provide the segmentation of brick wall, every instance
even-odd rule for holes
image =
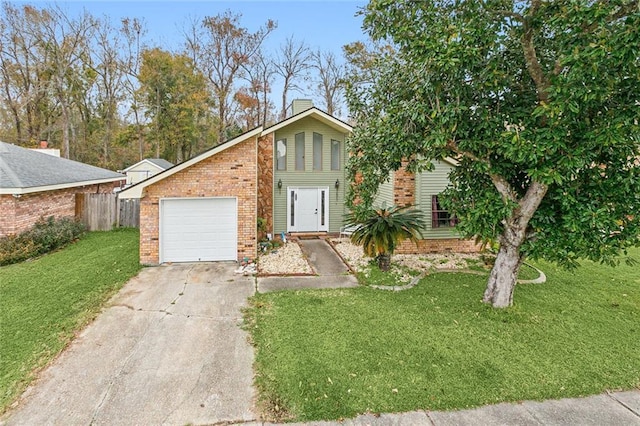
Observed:
[[[11,195],[0,195],[0,237],[13,234],[15,233],[15,205],[16,199]]]
[[[142,264],[159,264],[159,204],[161,198],[174,197],[238,197],[238,260],[246,257],[255,258],[257,254],[256,228],[257,220],[257,161],[256,138],[250,138],[233,146],[147,187],[140,206],[140,260]]]
[[[57,218],[75,216],[75,193],[107,193],[112,192],[114,187],[119,187],[121,182],[84,186],[21,195],[17,198],[12,195],[0,195],[0,236],[15,234],[19,233],[31,227],[38,219],[53,216]]]
[[[258,186],[257,201],[258,211],[257,216],[266,219],[266,228],[268,233],[273,233],[273,179],[274,157],[274,132],[270,134],[260,137],[258,141]]]
[[[416,203],[415,195],[416,183],[415,175],[405,170],[407,163],[403,161],[401,168],[394,173],[394,204],[398,206],[413,205]]]
[[[414,243],[408,240],[403,241],[400,246],[396,249],[395,253],[402,254],[438,253],[446,252],[469,253],[474,253],[480,251],[480,244],[476,244],[474,240],[468,240],[452,238],[448,239],[427,239],[419,240],[417,244]]]

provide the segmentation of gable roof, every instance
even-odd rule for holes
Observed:
[[[167,169],[173,166],[174,164],[164,159],[160,158],[150,158],[146,160],[164,169]]]
[[[352,132],[353,127],[347,123],[315,107],[306,110],[264,129],[262,135],[274,132],[294,122],[307,117],[312,117],[329,126],[341,132],[348,133]]]
[[[22,194],[68,188],[80,186],[119,181],[125,179],[124,175],[108,170],[82,163],[42,153],[0,141],[0,194]]]
[[[164,179],[176,173],[202,161],[218,153],[236,145],[241,142],[253,137],[257,137],[261,136],[263,128],[261,126],[248,131],[228,141],[218,145],[208,150],[203,153],[163,171],[124,190],[119,193],[119,198],[141,198],[143,189],[148,186]]]
[[[170,168],[132,186],[120,192],[118,197],[125,198],[141,198],[143,189],[176,173],[202,161],[237,144],[252,137],[258,137],[266,135],[276,131],[294,122],[307,117],[312,117],[329,126],[341,132],[348,133],[352,132],[352,126],[315,107],[313,107],[300,113],[290,117],[280,122],[265,128],[261,126],[248,131],[228,141],[216,146],[193,158]]]
[[[165,170],[169,168],[173,167],[173,164],[168,161],[161,158],[147,158],[149,159],[144,159],[122,170],[123,174],[135,167],[142,164],[150,164],[162,170]]]

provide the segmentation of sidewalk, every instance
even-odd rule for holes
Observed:
[[[340,422],[325,421],[305,423],[290,423],[286,425],[327,426],[411,426],[415,425],[438,426],[457,426],[538,425],[551,425],[600,426],[604,425],[631,426],[640,425],[640,389],[635,391],[615,392],[588,397],[545,401],[541,402],[527,401],[520,403],[504,403],[466,410],[454,411],[415,411],[407,413],[374,415],[368,414]],[[273,423],[243,423],[247,425],[273,425]]]

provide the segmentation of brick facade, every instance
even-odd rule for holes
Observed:
[[[481,250],[480,244],[476,244],[474,240],[468,240],[456,238],[451,238],[449,239],[427,239],[419,240],[417,244],[407,240],[403,241],[394,253],[403,254],[438,253],[446,252],[469,253],[475,253]]]
[[[400,206],[411,205],[415,205],[416,201],[415,197],[416,183],[415,174],[408,172],[405,168],[407,163],[403,161],[401,168],[394,173],[394,205]]]
[[[146,187],[140,206],[140,260],[142,264],[159,264],[159,206],[161,198],[182,197],[237,197],[238,219],[238,260],[245,257],[255,258],[257,254],[257,200],[258,170],[256,138],[252,137]]]
[[[19,233],[28,229],[41,218],[47,218],[51,216],[58,218],[75,216],[75,194],[80,193],[111,193],[115,187],[120,187],[121,180],[118,182],[76,187],[57,190],[25,194],[15,197],[11,195],[0,195],[0,237]]]
[[[274,132],[270,134],[260,137],[258,141],[258,197],[257,201],[258,205],[258,209],[257,216],[266,220],[266,228],[268,233],[273,233],[273,180],[274,158]]]

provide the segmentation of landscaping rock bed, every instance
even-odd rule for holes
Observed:
[[[446,270],[462,270],[477,267],[483,263],[479,255],[475,254],[444,253],[442,254],[397,254],[392,257],[391,271],[396,274],[400,283],[409,283],[415,278],[416,274],[423,275],[431,271]],[[258,260],[258,274],[263,275],[312,275],[314,272],[296,241],[290,241],[284,245],[260,256]],[[369,264],[372,259],[364,255],[361,247],[353,244],[347,238],[331,240],[332,245],[353,271],[368,274]],[[410,274],[409,271],[416,271]]]
[[[307,261],[299,245],[294,241],[290,241],[267,254],[261,255],[258,260],[258,271],[260,275],[309,275],[313,274],[313,270]]]
[[[397,254],[392,256],[392,268],[395,264],[401,268],[398,269],[405,269],[426,273],[433,270],[444,270],[467,269],[473,266],[478,266],[483,264],[479,254],[447,253],[439,254],[435,253],[433,254]],[[335,239],[331,241],[336,249],[347,263],[356,271],[360,272],[366,269],[371,259],[364,255],[361,247],[353,244],[347,239]],[[407,281],[411,281],[411,277],[407,275]]]

